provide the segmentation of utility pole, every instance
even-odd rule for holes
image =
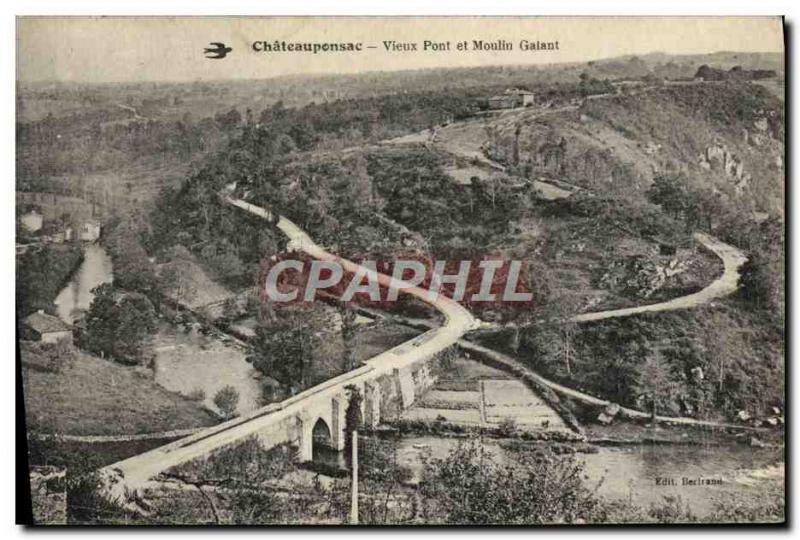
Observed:
[[[358,496],[358,437],[357,430],[352,430],[352,441],[351,484],[351,517],[350,521],[351,525],[358,525],[359,521]]]

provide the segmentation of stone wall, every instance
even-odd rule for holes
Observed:
[[[419,362],[411,366],[401,369],[395,369],[391,374],[380,377],[377,382],[380,388],[380,420],[394,420],[405,410],[412,406],[414,402],[435,384],[441,372],[448,353],[445,351],[436,355],[433,359]]]

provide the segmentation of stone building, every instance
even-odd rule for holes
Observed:
[[[488,99],[489,109],[495,110],[500,109],[507,109],[530,106],[534,104],[535,100],[535,93],[526,90],[516,89],[507,89],[503,94],[494,96]]]
[[[72,330],[70,326],[57,317],[47,314],[43,310],[39,310],[24,319],[23,338],[44,343],[55,343],[62,340],[72,340]]]

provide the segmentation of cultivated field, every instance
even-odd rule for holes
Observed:
[[[402,419],[432,422],[440,419],[455,424],[477,426],[497,426],[509,422],[523,430],[568,430],[561,418],[527,386],[504,372],[465,358],[457,358],[448,373],[443,374],[433,388],[427,392],[408,410],[403,413]]]

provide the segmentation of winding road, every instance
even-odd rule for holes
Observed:
[[[731,294],[737,290],[741,266],[747,261],[747,257],[738,249],[723,242],[707,234],[698,232],[693,236],[700,244],[715,254],[722,260],[724,267],[723,274],[707,286],[698,292],[660,303],[635,307],[580,314],[570,319],[570,321],[579,323],[634,315],[643,313],[668,311],[693,308],[706,304],[714,300]]]
[[[429,290],[410,285],[406,282],[366,268],[358,264],[328,252],[314,242],[309,235],[294,223],[283,216],[278,216],[277,226],[290,240],[288,249],[301,251],[318,260],[338,263],[347,272],[360,273],[374,277],[381,286],[386,288],[393,287],[434,307],[445,316],[447,322],[436,330],[436,336],[428,340],[428,344],[433,343],[440,344],[442,350],[451,345],[465,333],[480,326],[481,322],[459,303],[441,294],[434,300],[429,300]],[[270,211],[242,200],[223,195],[224,201],[268,221],[272,221],[276,218]]]
[[[724,269],[722,275],[698,292],[655,304],[580,314],[571,318],[571,322],[581,323],[630,316],[645,313],[653,313],[696,308],[733,293],[737,291],[740,269],[748,259],[741,250],[705,233],[697,232],[693,236],[698,243],[721,259]],[[432,304],[447,317],[447,322],[442,328],[429,330],[436,333],[435,342],[445,344],[442,349],[456,342],[462,349],[494,356],[496,361],[524,369],[541,383],[561,395],[589,405],[604,407],[612,403],[551,381],[534,372],[513,358],[461,338],[469,330],[493,326],[477,320],[465,309],[455,302],[441,296]],[[490,159],[478,148],[468,151],[463,148],[444,145],[437,138],[439,132],[457,128],[457,123],[446,128],[409,135],[383,142],[387,144],[430,143],[436,140],[440,147],[455,155],[476,160],[481,164],[503,172],[506,168],[502,164]],[[280,217],[277,225],[297,247],[312,257],[323,260],[339,261],[348,271],[354,272],[360,266],[328,253],[315,244],[307,234],[289,220]],[[658,417],[658,420],[674,424],[731,428],[741,428],[744,426],[698,420],[684,417]],[[543,191],[553,199],[569,197],[573,192],[539,181],[533,181],[533,186]],[[243,201],[224,197],[227,202],[266,219],[273,219],[270,212]],[[620,415],[632,418],[649,418],[650,414],[621,406]],[[415,287],[404,291],[428,303],[426,291]],[[545,114],[570,110],[578,110],[578,106],[568,106],[560,109],[546,110]],[[379,282],[384,286],[391,284],[392,278],[379,273]]]
[[[695,233],[694,237],[703,246],[719,257],[723,262],[724,270],[722,275],[700,291],[664,302],[650,305],[582,314],[572,318],[573,322],[584,322],[623,317],[644,313],[669,311],[699,307],[714,300],[731,294],[736,291],[740,274],[739,269],[748,259],[740,250],[704,233]],[[458,303],[441,295],[432,304],[427,298],[427,290],[414,287],[404,291],[436,307],[448,320],[441,328],[428,330],[435,335],[427,341],[440,345],[439,351],[455,343],[463,349],[492,356],[496,361],[524,369],[541,383],[561,395],[589,405],[604,407],[610,405],[610,401],[601,399],[553,382],[534,372],[511,357],[461,338],[466,333],[483,325]],[[327,252],[315,244],[307,234],[286,218],[280,217],[277,225],[290,240],[294,247],[320,260],[338,261],[347,271],[354,272],[361,266]],[[658,417],[659,421],[680,425],[686,425],[742,429],[741,425],[704,421],[686,417]],[[270,212],[241,200],[226,197],[226,202],[268,220],[274,219]],[[630,418],[645,419],[650,417],[649,413],[620,406],[621,415]],[[378,274],[380,285],[387,287],[394,281],[390,276]],[[402,350],[405,344],[395,348]]]
[[[445,318],[444,324],[368,360],[360,368],[329,380],[278,403],[272,404],[246,415],[200,431],[177,441],[111,465],[102,470],[111,481],[106,484],[111,496],[123,500],[130,491],[147,487],[160,472],[260,431],[274,422],[301,413],[308,398],[317,398],[341,394],[348,385],[368,380],[429,358],[453,345],[490,355],[510,364],[520,365],[516,360],[462,339],[469,332],[486,326],[459,303],[441,294],[432,300],[427,289],[416,287],[333,254],[316,244],[310,236],[293,222],[268,210],[232,196],[235,185],[219,194],[224,203],[234,206],[277,226],[289,240],[287,249],[300,251],[317,260],[338,263],[346,271],[359,276],[367,275],[385,288],[394,287],[437,309]],[[657,304],[577,315],[572,320],[579,323],[644,313],[693,308],[736,291],[740,267],[747,260],[741,251],[708,235],[697,233],[695,237],[699,243],[720,257],[724,265],[724,274],[699,292]],[[562,395],[593,405],[606,406],[609,402],[557,384],[531,372],[542,383]],[[659,418],[664,421],[679,424],[729,426],[689,418]],[[622,408],[621,413],[625,416],[637,418],[647,417],[648,413]]]
[[[706,287],[695,293],[655,304],[580,314],[569,320],[578,323],[622,317],[651,312],[660,312],[698,307],[719,298],[732,294],[737,288],[740,267],[747,261],[747,257],[738,249],[704,233],[698,232],[693,235],[697,242],[720,258],[724,266],[723,274]],[[478,163],[500,171],[505,171],[506,167],[486,156],[479,145],[471,148],[464,148],[465,142],[463,136],[457,145],[439,141],[439,146],[451,154],[474,160]],[[574,192],[540,180],[525,180],[529,184],[539,190],[543,197],[549,200],[563,199],[571,196]],[[578,108],[571,106],[542,112],[530,112],[525,109],[520,117],[533,118],[546,114]],[[467,123],[452,124],[438,131],[445,134],[449,130],[464,129]],[[412,136],[406,136],[388,142],[396,144],[417,142]],[[609,95],[599,95],[592,98],[597,99],[609,97]]]

